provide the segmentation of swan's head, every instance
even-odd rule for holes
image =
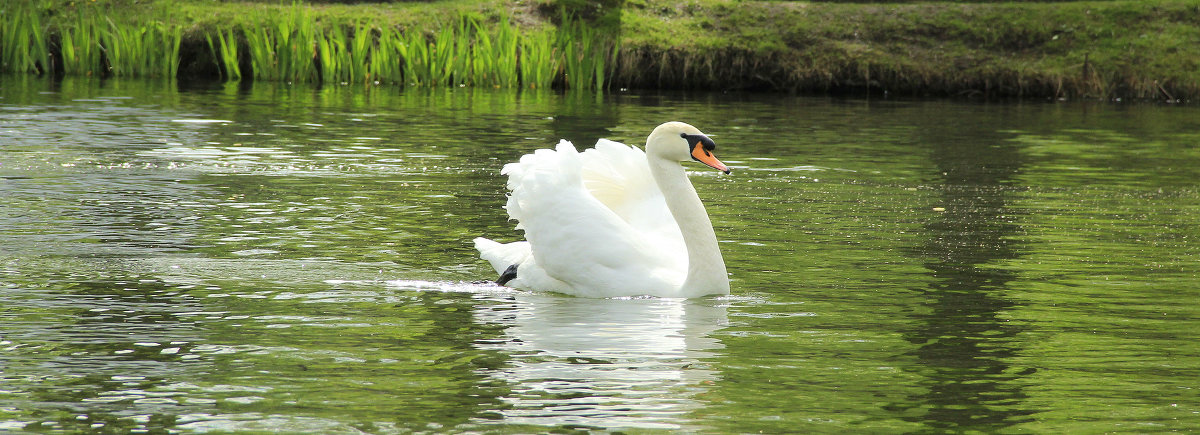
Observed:
[[[716,144],[710,138],[691,125],[680,122],[667,122],[655,128],[648,138],[646,149],[647,154],[675,161],[681,161],[694,160],[726,173],[730,173],[730,169],[713,155]]]

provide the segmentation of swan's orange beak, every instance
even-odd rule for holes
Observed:
[[[693,148],[691,155],[694,159],[711,167],[727,174],[731,172],[729,168],[715,157],[712,153],[705,149],[702,143],[697,143]]]

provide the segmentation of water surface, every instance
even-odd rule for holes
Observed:
[[[0,89],[0,430],[148,432],[276,431],[325,433],[520,432],[602,429],[641,432],[1200,432],[1200,111],[1193,107],[1132,104],[862,100],[727,94],[565,95],[467,89],[317,88],[270,85],[202,85],[4,76]],[[503,164],[564,137],[586,147],[601,137],[638,144],[656,124],[671,119],[690,122],[713,136],[732,176],[695,166],[692,178],[713,219],[732,280],[733,295],[695,299],[583,299],[475,284],[495,274],[476,257],[469,240],[479,234],[510,241],[521,237],[504,215]]]

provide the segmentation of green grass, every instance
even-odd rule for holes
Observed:
[[[850,91],[908,95],[1025,96],[1073,98],[1131,98],[1172,99],[1200,96],[1200,5],[1193,1],[1158,0],[1140,1],[1009,2],[865,3],[734,2],[718,0],[693,0],[686,8],[669,10],[651,7],[627,9],[622,18],[623,50],[616,74],[623,86],[722,89],[772,89],[805,92]]]

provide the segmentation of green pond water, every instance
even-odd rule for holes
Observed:
[[[1067,433],[1200,431],[1200,108],[1141,104],[864,100],[733,94],[651,94],[567,95],[469,89],[414,89],[62,80],[0,76],[0,432],[530,433],[599,430],[634,432]],[[712,135],[731,176],[692,165],[692,179],[709,210],[730,272],[732,296],[691,299],[590,299],[512,290],[476,282],[496,277],[470,246],[473,236],[520,239],[504,212],[503,164],[565,137],[584,149],[602,137],[640,145],[651,128],[666,120],[686,120]]]

